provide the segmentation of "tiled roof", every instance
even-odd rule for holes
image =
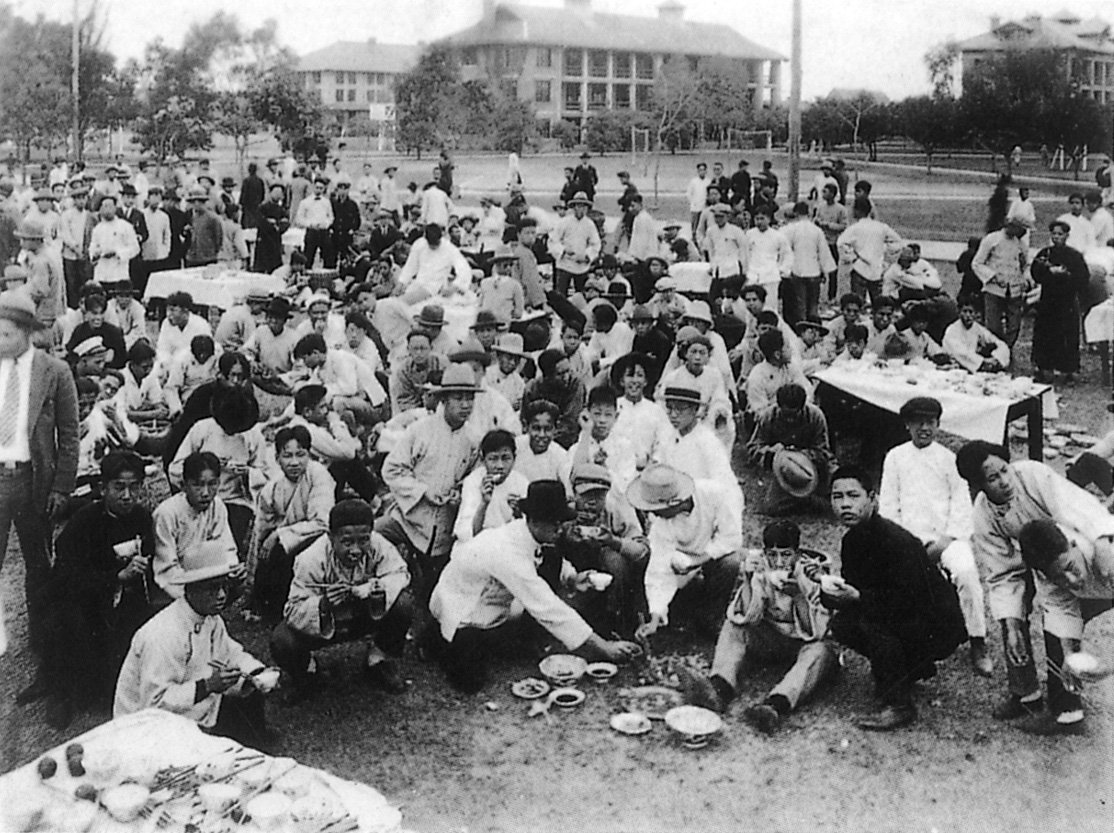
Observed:
[[[1059,13],[1053,19],[1031,16],[1021,20],[1005,22],[991,31],[958,43],[958,47],[961,52],[1003,51],[1013,49],[1066,49],[1114,54],[1114,41],[1109,36],[1109,25],[1097,17],[1082,22],[1066,13]]]
[[[446,38],[445,42],[458,46],[527,43],[565,47],[724,57],[760,60],[786,60],[785,56],[751,41],[727,25],[684,20],[680,21],[561,8],[547,8],[516,4],[498,4],[492,18],[485,18],[475,25]]]
[[[390,73],[400,73],[408,71],[416,65],[423,49],[415,45],[387,44],[370,41],[339,41],[327,47],[307,54],[298,59],[297,71],[344,71]]]

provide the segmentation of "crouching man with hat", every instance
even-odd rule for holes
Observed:
[[[336,504],[329,513],[329,533],[319,538],[297,558],[282,621],[275,627],[271,639],[271,652],[277,664],[293,678],[296,695],[308,693],[310,678],[308,668],[313,650],[370,636],[365,667],[368,683],[393,694],[406,690],[395,661],[401,658],[414,607],[409,592],[410,574],[405,561],[394,546],[374,530],[375,512],[364,500],[351,499]]]
[[[700,614],[714,613],[714,620],[703,621],[713,630],[719,627],[719,611],[723,610],[732,592],[742,559],[742,505],[725,495],[721,484],[715,481],[697,480],[668,465],[650,465],[627,489],[627,501],[636,509],[653,515],[649,533],[650,555],[645,577],[645,590],[650,619],[636,633],[641,638],[650,637],[660,627],[669,623],[669,614],[675,600],[686,599],[687,605]]]
[[[554,479],[531,482],[525,497],[518,504],[523,517],[500,527],[486,530],[456,548],[431,596],[430,609],[438,625],[425,633],[427,651],[438,659],[452,685],[469,694],[481,690],[487,682],[487,660],[500,633],[525,621],[524,613],[569,649],[593,659],[624,663],[634,657],[639,649],[633,643],[603,639],[555,591],[559,585],[587,585],[587,575],[578,573],[552,549],[564,525],[577,515],[568,504],[563,485]]]
[[[116,687],[113,715],[118,718],[147,708],[160,708],[194,720],[208,733],[229,737],[247,746],[264,749],[274,744],[273,735],[267,730],[262,696],[276,684],[266,667],[229,636],[221,614],[232,598],[230,574],[240,565],[218,542],[203,542],[181,556],[182,569],[177,579],[185,594],[154,616],[136,634],[122,666]]]

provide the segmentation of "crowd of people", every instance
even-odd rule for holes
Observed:
[[[770,162],[757,174],[699,163],[685,193],[691,215],[680,223],[654,219],[625,171],[614,224],[598,206],[599,176],[585,153],[549,211],[530,204],[515,159],[505,194],[486,193],[478,210],[460,208],[452,158],[443,152],[428,183],[399,188],[394,164],[350,178],[342,165],[273,159],[241,181],[181,164],[159,179],[145,163],[55,174],[29,195],[0,179],[0,249],[7,288],[0,300],[0,554],[14,522],[25,566],[29,638],[39,669],[18,702],[47,698],[47,719],[58,727],[111,701],[116,716],[154,705],[191,717],[206,729],[271,749],[276,741],[266,722],[267,663],[280,667],[287,700],[321,696],[314,654],[346,641],[367,644],[360,671],[370,686],[398,695],[408,635],[420,660],[439,664],[449,685],[471,694],[489,685],[491,656],[504,651],[535,660],[550,647],[620,664],[636,659],[660,631],[683,624],[716,639],[711,674],[679,671],[689,701],[723,712],[740,692],[747,659],[792,659],[792,668],[767,696],[744,707],[745,720],[769,733],[837,673],[843,648],[869,659],[878,703],[858,725],[885,732],[916,720],[915,685],[966,642],[973,674],[994,676],[985,607],[1001,627],[1008,692],[993,714],[1041,733],[1078,733],[1085,723],[1079,683],[1063,670],[1090,619],[1114,605],[1114,519],[1094,492],[1114,493],[1114,434],[1080,457],[1063,478],[1042,462],[1011,462],[1007,448],[970,441],[955,454],[938,441],[943,406],[931,397],[910,397],[896,417],[852,399],[818,395],[815,376],[827,367],[868,368],[883,359],[1008,374],[1026,305],[1035,306],[1033,361],[1045,378],[1079,372],[1079,313],[1089,294],[1085,247],[1114,245],[1114,223],[1096,195],[1074,196],[1030,262],[1036,220],[1024,188],[1000,228],[974,240],[958,265],[964,287],[954,300],[920,250],[879,218],[866,179],[851,184],[840,160],[825,160],[804,201],[782,205]],[[282,278],[280,291],[253,289],[233,308],[201,310],[184,291],[145,306],[140,299],[153,272],[214,263]],[[838,560],[807,545],[791,515],[832,514],[846,528]],[[234,612],[269,629],[269,658],[255,658],[229,635],[224,618]],[[1028,618],[1036,597],[1044,613],[1047,710],[1033,659]],[[766,484],[748,508],[733,454]],[[743,539],[746,513],[768,517],[758,547]],[[152,506],[145,483],[164,472],[172,494]]]

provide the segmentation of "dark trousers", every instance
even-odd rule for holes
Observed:
[[[250,541],[250,535],[254,518],[254,512],[252,508],[238,504],[226,503],[229,525],[234,538],[241,560],[243,560]]]
[[[328,269],[335,268],[337,259],[330,231],[326,229],[306,229],[304,241],[304,251],[307,261],[307,269],[313,269],[317,253],[321,252],[324,268]]]
[[[923,634],[907,634],[892,623],[881,623],[862,618],[855,612],[843,610],[837,613],[831,620],[830,637],[866,657],[870,662],[878,697],[885,704],[899,706],[912,705],[912,686],[915,681],[932,676],[935,672],[934,658],[926,647]]]
[[[742,559],[740,553],[731,553],[723,557],[708,562],[698,571],[700,576],[679,590],[670,607],[670,620],[687,618],[699,627],[711,634],[718,634],[722,623],[724,612],[732,596]]]
[[[66,296],[67,306],[71,309],[77,309],[79,305],[81,288],[90,279],[92,270],[90,262],[86,259],[77,260],[63,259],[63,270],[66,289]]]
[[[1114,471],[1109,462],[1090,452],[1083,452],[1066,472],[1067,479],[1084,489],[1087,485],[1093,484],[1101,490],[1103,494],[1109,496],[1114,492]]]
[[[838,266],[837,269],[828,274],[827,298],[829,302],[835,301],[838,293]],[[835,243],[829,243],[828,246],[834,260],[838,265],[840,257],[838,247]]]
[[[358,459],[334,462],[328,468],[336,483],[336,499],[340,500],[346,485],[358,494],[361,499],[370,502],[375,498],[378,488],[378,481],[364,462]]]
[[[272,632],[270,643],[271,655],[277,665],[298,681],[306,678],[312,652],[329,646],[357,640],[370,636],[386,656],[398,659],[402,656],[408,631],[413,617],[413,603],[409,593],[405,590],[381,619],[373,619],[363,612],[331,638],[327,639],[297,630],[284,621],[279,623]]]
[[[817,319],[819,314],[820,277],[800,277],[793,274],[788,281],[782,281],[783,317],[786,323],[793,327],[799,322],[807,318]]]
[[[856,272],[852,271],[850,274],[851,286],[851,291],[858,295],[873,306],[881,294],[882,286],[882,280],[870,281],[864,278]]]
[[[280,616],[288,597],[293,575],[293,565],[296,553],[287,552],[281,545],[276,544],[269,553],[264,553],[256,565],[251,594],[253,611],[262,615]]]
[[[595,632],[605,634],[616,632],[631,635],[637,622],[637,613],[643,612],[643,596],[641,592],[645,571],[645,563],[633,563],[613,549],[586,544],[581,546],[571,546],[561,553],[578,571],[593,570],[611,575],[613,582],[603,591],[589,590],[575,595],[569,603],[590,624]]]
[[[35,506],[33,495],[33,475],[29,462],[16,469],[0,468],[0,568],[6,553],[10,530],[13,523],[18,536],[25,567],[25,590],[28,615],[28,626],[31,648],[37,652],[43,649],[48,623],[49,548],[51,521],[39,507]]]
[[[265,703],[263,695],[256,690],[242,697],[226,696],[222,697],[221,704],[215,724],[210,728],[204,730],[207,734],[230,738],[244,746],[256,749],[264,749],[269,746],[265,712]]]
[[[476,692],[483,688],[489,677],[489,666],[492,659],[500,654],[524,652],[529,653],[530,645],[539,644],[545,631],[528,614],[496,628],[487,630],[471,627],[464,627],[457,630],[451,642],[444,640],[437,622],[425,632],[423,640],[425,651],[438,661],[451,685],[465,692]]]
[[[585,284],[589,276],[589,272],[581,273],[574,273],[554,267],[554,288],[558,295],[562,297],[567,297],[570,284],[574,287],[577,292],[582,292]]]

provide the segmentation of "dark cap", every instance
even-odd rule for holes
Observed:
[[[925,417],[939,419],[942,414],[942,405],[937,399],[930,397],[914,397],[906,402],[901,408],[899,412],[901,419],[906,420]]]

